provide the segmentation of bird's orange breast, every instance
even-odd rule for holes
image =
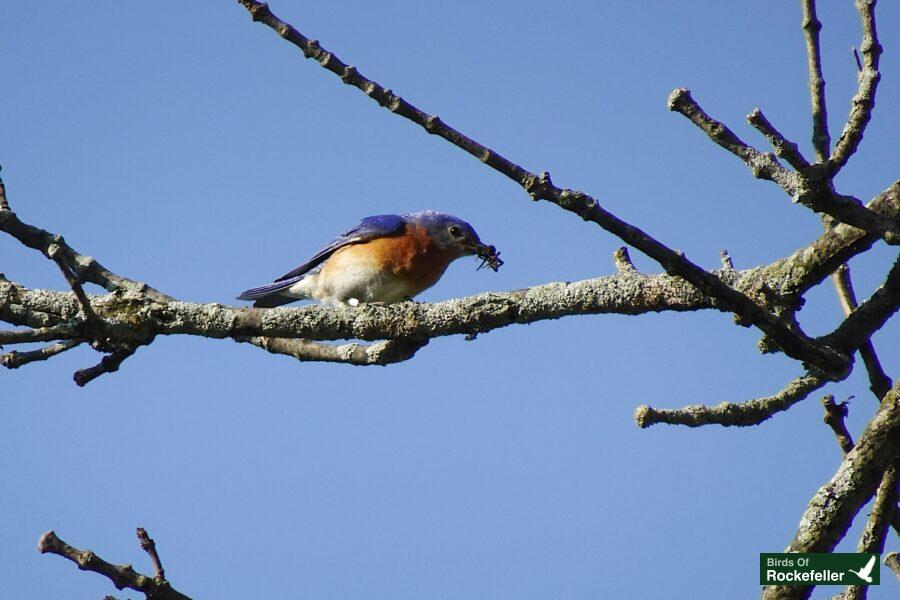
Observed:
[[[422,226],[408,226],[405,233],[401,235],[375,239],[363,245],[377,263],[380,269],[404,281],[410,288],[410,296],[413,296],[435,284],[453,259],[452,254],[440,250],[432,241]]]

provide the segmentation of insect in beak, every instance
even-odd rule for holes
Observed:
[[[476,271],[480,270],[486,266],[496,272],[497,272],[504,263],[500,258],[500,254],[493,245],[478,245],[476,256],[482,260]]]

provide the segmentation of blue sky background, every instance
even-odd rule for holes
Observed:
[[[0,457],[4,479],[0,519],[0,587],[9,598],[99,598],[114,591],[107,580],[34,549],[47,529],[112,561],[152,571],[133,534],[142,525],[156,539],[171,582],[194,598],[442,598],[755,597],[758,593],[758,553],[787,546],[809,499],[839,465],[840,450],[821,418],[820,393],[756,429],[635,427],[633,408],[738,401],[775,392],[801,371],[795,361],[756,352],[757,331],[735,327],[729,314],[708,313],[579,317],[495,331],[469,343],[458,337],[435,340],[412,361],[382,369],[300,363],[231,341],[161,338],[109,375],[79,390],[70,375],[100,358],[83,348],[42,364],[0,374]],[[427,301],[609,274],[618,239],[547,203],[532,203],[517,186],[455,148],[382,109],[256,23],[235,2],[49,2],[6,7],[0,20],[0,162],[12,205],[23,220],[55,232],[112,269],[188,301],[229,303],[240,290],[288,271],[361,216],[430,208],[459,214],[502,251],[506,264],[497,275],[460,261],[422,299]],[[739,269],[772,261],[808,243],[822,231],[818,218],[749,171],[664,104],[673,87],[689,87],[702,107],[760,148],[767,144],[743,119],[756,105],[811,157],[806,62],[798,2],[487,3],[479,2],[273,2],[272,10],[364,73],[532,171],[550,170],[556,184],[588,191],[612,211],[712,269],[726,247]],[[897,178],[900,89],[900,5],[883,1],[877,9],[884,52],[878,106],[859,152],[839,177],[838,189],[867,200]],[[837,139],[857,82],[850,47],[861,39],[852,2],[822,2],[823,48],[832,138]],[[28,286],[65,289],[53,263],[0,236],[0,271]],[[855,393],[848,425],[857,436],[876,407],[861,367],[849,380],[824,390],[841,398]],[[815,335],[839,323],[839,307],[829,283],[811,292],[800,320]],[[865,299],[880,282],[896,252],[881,246],[852,263],[858,295]],[[890,376],[899,376],[900,329],[896,320],[874,338]],[[886,576],[869,598],[892,598],[898,585]],[[865,511],[839,550],[853,551]],[[632,252],[641,270],[658,271],[654,263]]]

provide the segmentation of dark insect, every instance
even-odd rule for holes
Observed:
[[[488,245],[480,249],[476,256],[482,260],[476,271],[480,270],[486,266],[496,272],[505,263],[499,258],[500,254],[493,245]]]

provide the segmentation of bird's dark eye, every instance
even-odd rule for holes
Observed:
[[[457,226],[451,226],[448,231],[454,237],[458,238],[463,236],[463,233],[461,228]]]

